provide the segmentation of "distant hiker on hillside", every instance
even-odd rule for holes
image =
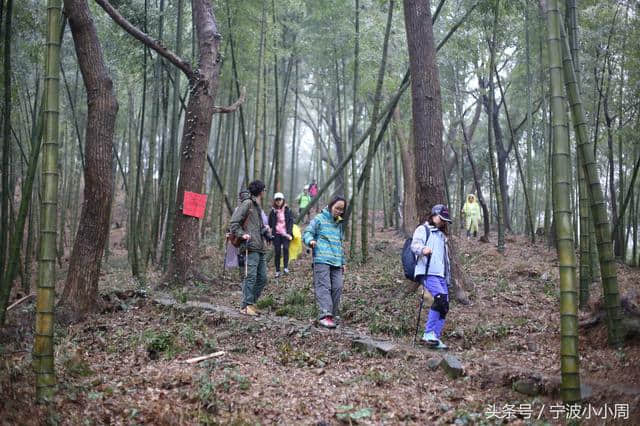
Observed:
[[[315,178],[309,186],[309,195],[313,198],[315,198],[317,196],[318,192],[318,187]]]
[[[463,207],[462,212],[464,214],[466,222],[466,234],[468,240],[473,232],[473,238],[477,238],[478,227],[481,215],[481,211],[480,206],[473,194],[468,194],[466,202]]]
[[[247,274],[243,282],[243,291],[242,312],[251,316],[255,316],[259,314],[255,304],[260,296],[267,282],[267,273],[266,262],[267,244],[272,238],[270,228],[264,225],[263,218],[264,213],[260,206],[266,188],[262,181],[257,180],[250,183],[248,187],[249,194],[245,193],[241,203],[232,216],[230,223],[230,232],[245,240],[246,248],[248,252],[245,260],[247,267]]]
[[[414,232],[411,247],[412,251],[418,258],[415,269],[416,281],[421,282],[426,290],[430,292],[434,300],[429,312],[425,327],[425,331],[421,339],[422,342],[435,349],[445,349],[449,348],[440,339],[446,316],[449,309],[448,286],[451,277],[447,241],[447,224],[451,222],[448,210],[443,204],[438,204],[432,207],[431,212],[423,226],[418,226]],[[428,239],[426,232],[430,233]]]
[[[309,194],[313,200],[314,199],[318,196],[318,190],[319,192],[318,186],[315,179],[311,181],[313,182],[309,185]],[[319,212],[319,208],[320,206],[318,200],[316,200],[315,203],[315,212],[317,213]]]
[[[299,208],[299,214],[301,214],[303,210],[303,209],[307,207],[311,201],[311,197],[308,192],[308,188],[309,187],[305,186],[303,188],[303,192],[299,194],[296,200],[298,204]]]
[[[273,243],[275,254],[275,277],[280,277],[280,267],[281,253],[283,256],[284,274],[289,274],[288,264],[289,262],[289,244],[293,237],[293,214],[285,202],[284,195],[279,192],[274,195],[271,211],[269,215],[268,222],[274,237]]]
[[[346,263],[342,245],[344,234],[342,215],[346,209],[346,199],[336,196],[327,207],[314,217],[303,233],[303,242],[313,249],[313,277],[316,301],[319,308],[318,324],[327,328],[335,328],[339,313],[339,308],[343,284],[343,276]]]

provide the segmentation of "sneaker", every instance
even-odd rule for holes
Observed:
[[[327,316],[321,319],[320,319],[318,323],[323,327],[331,329],[336,328],[336,325],[331,316]]]
[[[291,272],[289,270],[288,268],[284,268],[284,274],[287,275]]]
[[[259,314],[258,312],[253,305],[248,305],[244,308],[243,308],[242,312],[250,316],[258,316]]]
[[[275,278],[279,278],[281,274],[278,270],[276,273],[275,271]]]
[[[431,346],[432,349],[443,350],[447,350],[448,348],[449,347],[445,344],[439,339],[438,338],[437,343],[435,346]]]
[[[425,332],[421,338],[421,342],[428,345],[433,347],[437,346],[439,342],[441,343],[439,339],[438,339],[433,331],[429,331],[431,332]]]

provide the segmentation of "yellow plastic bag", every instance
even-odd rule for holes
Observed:
[[[302,252],[302,246],[301,231],[298,225],[294,224],[292,230],[293,238],[290,243],[289,248],[289,260],[295,260]]]

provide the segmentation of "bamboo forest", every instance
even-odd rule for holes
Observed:
[[[0,174],[0,425],[218,425],[397,425],[639,425],[640,411],[640,1],[625,0],[0,0]]]

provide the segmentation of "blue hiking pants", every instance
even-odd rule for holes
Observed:
[[[422,277],[422,282],[425,290],[429,291],[434,298],[439,294],[445,294],[448,301],[448,291],[446,279],[439,276],[429,275]],[[440,338],[443,327],[444,327],[445,319],[441,317],[440,313],[430,308],[425,326],[425,333],[433,331],[438,338]]]

